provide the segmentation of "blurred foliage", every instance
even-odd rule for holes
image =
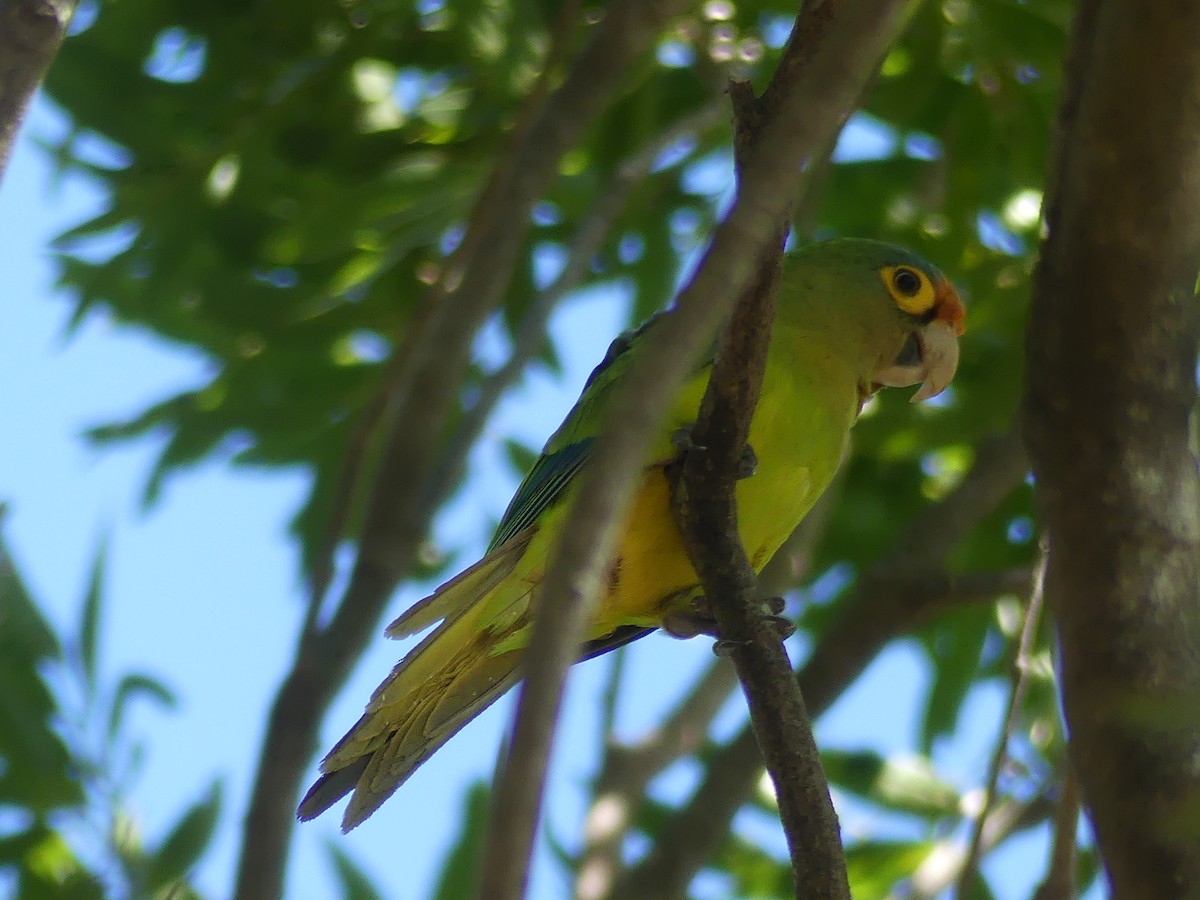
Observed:
[[[143,674],[124,674],[113,688],[99,673],[98,658],[103,602],[104,548],[99,549],[93,566],[77,632],[61,642],[38,609],[0,539],[0,811],[6,823],[0,835],[0,892],[9,884],[21,900],[95,900],[99,897],[190,899],[198,897],[186,880],[208,846],[219,814],[219,790],[215,785],[172,826],[165,838],[153,845],[145,843],[124,800],[145,753],[122,727],[130,702],[139,695],[169,707],[175,703],[169,690],[157,680]]]
[[[75,322],[96,310],[201,355],[209,364],[206,382],[90,432],[101,443],[152,433],[164,439],[145,497],[154,501],[166,476],[212,456],[251,466],[304,466],[312,473],[312,490],[295,523],[304,567],[313,566],[356,425],[386,376],[388,360],[421,312],[426,286],[461,238],[476,192],[508,147],[565,5],[561,0],[366,0],[236,3],[190,0],[85,0],[45,89],[71,119],[72,131],[47,146],[62,167],[89,171],[109,198],[104,210],[57,240],[61,282],[75,298]],[[813,164],[813,190],[797,214],[798,238],[867,235],[910,246],[938,263],[957,282],[971,309],[957,380],[940,400],[913,410],[896,390],[872,401],[857,429],[837,508],[818,549],[802,625],[816,640],[853,574],[885,552],[914,513],[951,490],[971,465],[980,439],[1010,427],[1020,388],[1022,334],[1046,159],[1071,8],[1067,0],[930,0],[913,4],[907,31],[890,52],[832,160]],[[672,22],[651,59],[627,72],[622,89],[584,143],[560,160],[558,179],[534,210],[521,264],[493,324],[510,339],[565,257],[574,235],[629,159],[665,141],[653,170],[638,182],[579,286],[607,284],[635,321],[668,302],[679,274],[712,228],[732,177],[729,132],[724,112],[699,128],[676,130],[722,101],[724,78],[736,74],[763,86],[785,40],[795,6],[773,0],[706,0]],[[849,850],[857,897],[884,896],[945,840],[946,828],[965,814],[958,791],[935,771],[938,742],[955,731],[965,699],[982,681],[1008,677],[1021,604],[1012,598],[945,616],[915,635],[931,673],[916,763],[831,748],[826,762],[837,789],[918,824],[923,838],[859,840]],[[37,790],[4,799],[35,814],[24,849],[4,838],[0,866],[51,844],[45,813],[82,802],[62,740],[49,724],[54,705],[33,666],[61,653],[24,593],[7,577],[0,583],[21,627],[0,632],[1,665],[24,674],[0,680],[0,691],[19,697],[22,728],[0,731],[0,791]],[[1061,742],[1051,672],[1044,666],[1033,679],[1001,789],[1027,798],[1044,792],[1057,771]],[[1035,547],[1031,492],[1026,486],[964,538],[950,562],[956,572],[1029,564]],[[202,795],[152,855],[134,854],[148,890],[183,876],[203,850],[220,807],[216,788]],[[740,897],[779,896],[788,876],[787,864],[734,833],[715,865]],[[138,694],[167,699],[159,684],[136,674],[123,679],[110,701],[108,739],[120,733],[124,703]],[[96,713],[96,598],[84,619],[79,665]],[[475,853],[486,793],[471,793],[454,859]],[[335,847],[334,864],[347,897],[379,895],[355,864]],[[465,411],[495,368],[477,358],[458,393]],[[567,49],[581,47],[603,5],[584,1]],[[529,465],[531,449],[509,442],[513,465]],[[456,895],[449,867],[438,896]],[[553,368],[556,349],[546,342],[539,358]]]

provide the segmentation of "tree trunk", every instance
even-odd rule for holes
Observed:
[[[1194,295],[1200,247],[1200,3],[1090,0],[1079,9],[1067,76],[1047,214],[1048,235],[1035,279],[1034,306],[1028,334],[1028,390],[1025,401],[1026,433],[1051,543],[1046,590],[1059,630],[1063,692],[1071,752],[1116,898],[1200,897],[1200,483],[1191,435],[1196,401],[1197,306]]]

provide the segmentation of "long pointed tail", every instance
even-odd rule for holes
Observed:
[[[390,637],[408,636],[442,620],[392,671],[373,695],[362,717],[321,762],[322,775],[299,804],[298,815],[303,821],[316,817],[348,793],[354,792],[343,819],[343,829],[350,830],[370,815],[435,751],[514,684],[521,650],[518,635],[527,624],[531,584],[526,579],[506,580],[525,552],[533,529],[527,529],[402,614],[387,630]]]
[[[348,793],[354,792],[341,823],[347,832],[369,817],[415,770],[456,733],[508,690],[516,682],[516,669],[521,651],[515,650],[491,657],[476,644],[458,652],[429,678],[410,684],[403,692],[396,689],[407,681],[404,670],[411,661],[407,658],[379,688],[363,716],[322,762],[322,774],[303,799],[297,812],[302,820],[313,819]],[[435,634],[435,640],[452,635]]]
[[[304,821],[318,816],[343,797],[353,793],[341,823],[347,832],[365,820],[449,739],[514,685],[528,630],[531,594],[536,588],[528,573],[509,579],[526,549],[532,529],[527,529],[407,611],[387,629],[390,637],[408,636],[441,621],[401,662],[375,691],[363,715],[320,764],[322,773],[301,801],[297,815]],[[580,659],[591,658],[651,632],[652,628],[630,625],[591,640],[581,648]]]

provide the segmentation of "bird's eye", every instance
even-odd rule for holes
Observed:
[[[907,314],[920,317],[930,314],[936,302],[936,292],[930,277],[918,269],[908,265],[886,266],[879,272],[883,282],[896,305]]]
[[[901,294],[907,297],[914,297],[921,291],[922,281],[919,275],[911,269],[904,267],[900,267],[895,270],[892,276],[892,282],[896,290]]]

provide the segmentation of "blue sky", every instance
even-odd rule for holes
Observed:
[[[95,186],[75,175],[56,183],[34,140],[64,127],[59,114],[40,101],[35,104],[0,190],[0,267],[5,273],[0,301],[0,416],[7,439],[0,442],[0,499],[10,503],[5,532],[20,569],[60,632],[74,632],[90,561],[104,535],[110,540],[100,666],[110,681],[128,671],[145,672],[169,684],[181,701],[175,712],[138,704],[128,729],[145,748],[145,763],[129,797],[140,830],[153,843],[214,779],[222,780],[225,800],[216,844],[196,876],[201,892],[215,898],[228,894],[248,790],[270,700],[289,663],[302,608],[296,552],[285,531],[307,488],[304,471],[237,470],[216,459],[171,479],[159,504],[145,512],[138,505],[145,478],[159,446],[154,438],[95,452],[79,436],[88,426],[122,418],[204,378],[206,362],[194,353],[95,312],[68,338],[69,298],[55,288],[48,241],[103,203]],[[510,708],[505,700],[436,755],[373,819],[347,837],[340,837],[335,815],[298,828],[287,896],[302,898],[330,896],[327,841],[340,841],[395,898],[425,898],[454,831],[464,789],[473,779],[489,775]],[[567,365],[561,380],[535,370],[498,412],[476,454],[468,487],[438,519],[436,534],[447,546],[467,545],[464,566],[480,550],[516,483],[503,462],[502,440],[516,435],[537,445],[553,430],[620,323],[621,299],[595,291],[567,305],[552,323]],[[922,658],[902,643],[888,651],[820,723],[819,739],[830,746],[898,752],[916,745],[917,709],[929,674]],[[573,675],[550,788],[547,826],[573,847],[584,808],[580,787],[595,769],[596,702],[609,662],[600,660],[578,668]],[[624,683],[640,687],[622,710],[618,731],[631,738],[653,725],[711,656],[707,641],[679,642],[655,636],[635,646]],[[941,770],[965,789],[981,779],[1004,701],[998,685],[975,691],[958,737],[938,748]],[[379,637],[325,721],[322,743],[329,745],[356,719],[367,697],[404,648]],[[1045,865],[1045,834],[1020,839],[989,864],[1004,898],[1026,896]],[[532,896],[562,897],[564,886],[544,845],[539,853]],[[656,795],[681,797],[694,781],[695,771],[677,765],[654,784]],[[848,833],[872,832],[876,822],[848,803],[841,810]],[[733,699],[720,717],[719,729],[730,733],[744,718],[740,699]],[[410,586],[393,598],[392,613],[423,594]]]

